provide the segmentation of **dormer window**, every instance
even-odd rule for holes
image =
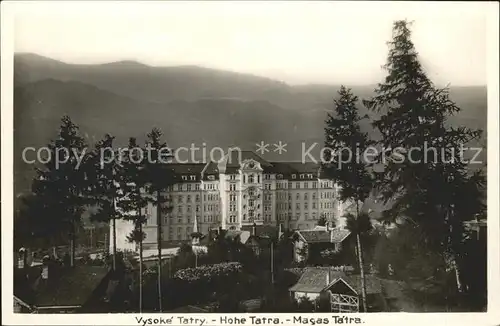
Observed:
[[[206,178],[209,180],[213,180],[211,181],[215,180],[215,176],[214,175],[210,175]]]
[[[292,174],[292,179],[296,179],[296,174]]]
[[[186,181],[187,180],[187,176],[182,176],[182,178],[181,176],[182,180]]]
[[[190,178],[190,180],[195,181],[196,180],[196,176],[195,175],[191,175]]]
[[[313,178],[313,174],[308,174],[307,177],[309,178]]]
[[[304,174],[300,174],[300,179],[304,179]]]
[[[282,174],[278,174],[277,177],[279,179],[283,179],[283,175]]]

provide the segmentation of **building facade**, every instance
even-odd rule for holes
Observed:
[[[196,164],[170,164],[180,181],[169,189],[166,195],[171,211],[162,216],[163,228],[162,238],[167,242],[190,240],[195,218],[198,230],[205,235],[210,229],[221,228],[231,230],[240,230],[243,226],[260,225],[281,225],[288,230],[312,229],[323,215],[328,221],[333,221],[337,227],[345,227],[344,214],[345,204],[338,200],[338,186],[325,176],[318,164],[306,163],[268,162],[253,152],[243,151],[232,151],[220,163],[212,162]],[[144,246],[156,245],[157,219],[155,207],[150,204],[145,213],[148,217],[143,229],[146,234]],[[120,250],[121,243],[132,228],[131,222],[117,221],[117,246]],[[127,249],[131,249],[132,244],[122,243]]]

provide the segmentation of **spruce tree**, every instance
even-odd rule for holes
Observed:
[[[355,216],[351,217],[358,221],[348,225],[362,225],[361,206],[368,197],[372,189],[372,175],[370,171],[371,162],[366,159],[364,154],[372,144],[367,133],[362,132],[359,124],[361,119],[357,105],[358,97],[352,94],[351,90],[341,85],[338,99],[334,100],[335,108],[335,116],[329,113],[326,121],[325,134],[325,147],[330,150],[326,152],[323,169],[340,187],[339,200],[355,203]],[[362,284],[362,296],[363,310],[367,312],[365,277],[361,236],[362,232],[357,226],[350,229],[356,236],[358,259]]]
[[[81,226],[81,216],[88,201],[85,194],[88,185],[82,167],[85,163],[86,153],[86,144],[84,138],[80,136],[78,126],[72,122],[69,116],[63,116],[57,139],[53,140],[48,146],[50,157],[41,168],[36,168],[37,176],[33,179],[32,190],[35,195],[43,201],[43,207],[40,212],[40,218],[47,224],[46,236],[59,236],[63,233],[68,233],[70,240],[70,264],[74,267],[77,228]]]
[[[455,268],[459,291],[461,286],[458,264],[462,252],[463,234],[463,221],[472,218],[484,209],[482,195],[484,184],[484,177],[480,171],[471,172],[466,161],[462,160],[461,145],[480,139],[481,131],[462,127],[451,127],[447,119],[461,110],[449,97],[448,89],[437,88],[427,76],[418,59],[418,55],[411,40],[411,33],[408,21],[396,21],[393,26],[393,35],[389,45],[389,54],[385,68],[387,75],[384,81],[375,90],[375,96],[363,103],[371,109],[382,114],[373,124],[381,135],[380,145],[387,153],[383,155],[384,171],[377,176],[377,188],[384,200],[394,202],[392,208],[387,211],[386,218],[393,221],[399,217],[406,217],[419,225],[426,236],[425,245],[430,250],[439,252],[450,266]]]
[[[120,169],[117,158],[117,152],[113,147],[114,137],[106,133],[104,138],[95,144],[95,148],[90,154],[86,166],[86,173],[90,188],[89,196],[92,203],[97,207],[97,211],[90,216],[91,221],[105,222],[111,224],[113,244],[112,245],[112,262],[113,270],[116,270],[116,220],[122,218],[121,213],[117,210],[116,203],[120,196],[119,179]]]
[[[163,237],[163,217],[168,215],[171,209],[168,204],[166,193],[175,182],[175,174],[169,166],[173,158],[172,152],[165,142],[161,140],[163,133],[157,128],[153,128],[151,132],[147,134],[147,138],[145,151],[143,175],[145,179],[145,190],[148,195],[148,201],[154,205],[156,209],[157,223],[157,238],[158,260],[158,281],[159,307],[160,313],[162,310],[162,287],[161,283],[162,273],[162,254],[161,249]]]
[[[117,207],[121,214],[123,219],[133,223],[134,228],[127,237],[127,241],[135,243],[139,246],[139,311],[142,312],[143,302],[143,296],[142,292],[143,284],[143,242],[146,236],[143,230],[143,226],[147,218],[145,209],[148,204],[147,198],[144,191],[144,179],[142,175],[142,160],[139,156],[139,152],[143,150],[138,146],[135,138],[130,138],[126,152],[120,159],[121,165],[119,177],[120,187],[120,196],[117,202]]]

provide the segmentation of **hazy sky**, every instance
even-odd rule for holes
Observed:
[[[492,7],[484,3],[449,3],[399,2],[393,3],[295,2],[291,3],[237,2],[208,2],[197,3],[187,2],[122,3],[118,4],[84,3],[29,4],[17,7],[15,18],[15,52],[32,52],[70,63],[98,63],[122,60],[135,60],[152,65],[199,65],[262,75],[292,83],[328,83],[363,84],[379,82],[384,75],[381,67],[385,62],[388,50],[386,43],[391,37],[392,22],[397,19],[413,20],[413,39],[423,64],[434,82],[455,85],[486,84],[486,44],[487,38],[486,15]]]

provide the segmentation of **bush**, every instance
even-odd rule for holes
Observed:
[[[234,276],[242,271],[242,264],[235,262],[230,262],[228,263],[224,263],[209,265],[205,265],[194,268],[189,268],[178,270],[174,275],[174,277],[185,281],[194,282],[202,280],[210,281],[223,278],[230,277]]]

